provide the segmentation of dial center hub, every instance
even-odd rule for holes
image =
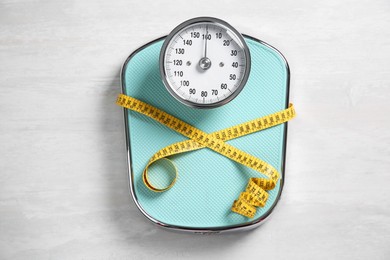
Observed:
[[[212,64],[210,59],[206,57],[204,57],[200,59],[199,64],[199,65],[202,70],[206,70],[210,68]]]

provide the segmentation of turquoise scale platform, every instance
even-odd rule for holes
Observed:
[[[249,178],[259,176],[257,172],[230,160],[208,149],[203,149],[171,157],[178,168],[178,178],[174,186],[166,192],[156,193],[146,188],[142,181],[142,172],[150,157],[160,149],[173,143],[185,140],[183,136],[151,119],[132,111],[125,111],[130,154],[130,184],[133,197],[143,213],[150,219],[164,226],[171,226],[182,229],[194,229],[217,230],[251,225],[260,222],[269,215],[280,196],[283,184],[283,178],[278,184],[276,188],[269,192],[269,200],[264,208],[259,208],[254,218],[250,219],[229,211],[233,202],[245,188]],[[241,93],[231,102],[221,107],[209,110],[201,110],[188,107],[175,100],[164,87],[159,72],[159,54],[164,38],[159,39],[142,47],[131,55],[123,67],[122,76],[123,92],[159,108],[185,121],[206,132],[212,132],[257,118],[286,108],[288,103],[289,73],[288,66],[282,55],[275,49],[264,43],[249,37],[244,36],[251,53],[252,65],[249,79]],[[284,174],[284,162],[286,135],[286,125],[280,125],[269,129],[229,141],[232,145],[264,160]],[[152,167],[151,178],[162,185],[167,180],[163,163]]]

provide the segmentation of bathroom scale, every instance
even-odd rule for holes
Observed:
[[[170,34],[148,43],[131,53],[123,65],[121,73],[122,94],[118,97],[117,103],[124,107],[124,115],[129,187],[131,196],[140,212],[155,225],[169,229],[204,234],[253,229],[268,219],[280,199],[284,184],[287,135],[287,122],[295,116],[294,108],[289,102],[289,66],[283,55],[274,47],[254,37],[240,33],[225,21],[210,17],[198,17],[186,21],[174,28]]]

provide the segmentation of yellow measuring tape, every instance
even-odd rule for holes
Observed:
[[[256,207],[263,207],[268,199],[268,194],[265,190],[270,190],[275,187],[280,177],[279,173],[274,167],[260,159],[236,148],[224,142],[226,141],[269,128],[286,122],[295,117],[295,112],[294,107],[291,103],[287,109],[238,125],[208,134],[181,120],[172,116],[161,110],[146,103],[129,96],[120,93],[116,103],[123,107],[137,112],[149,117],[166,126],[189,138],[189,140],[176,143],[168,146],[160,150],[151,157],[146,166],[143,172],[143,181],[148,188],[156,192],[166,191],[174,185],[176,178],[166,187],[162,188],[153,187],[148,178],[148,170],[149,166],[158,160],[163,159],[170,161],[167,157],[177,154],[204,148],[208,148],[232,160],[248,167],[262,174],[267,177],[251,178],[250,179],[245,191],[241,193],[238,199],[234,201],[231,209],[232,211],[250,218],[254,217],[256,211]]]

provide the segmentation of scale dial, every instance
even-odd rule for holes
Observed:
[[[160,55],[160,71],[164,84],[169,92],[178,100],[187,105],[198,108],[211,108],[220,106],[229,102],[238,95],[245,85],[250,73],[250,55],[249,50],[241,34],[226,22],[215,18],[205,17],[190,19],[176,27],[167,37],[162,47]]]

